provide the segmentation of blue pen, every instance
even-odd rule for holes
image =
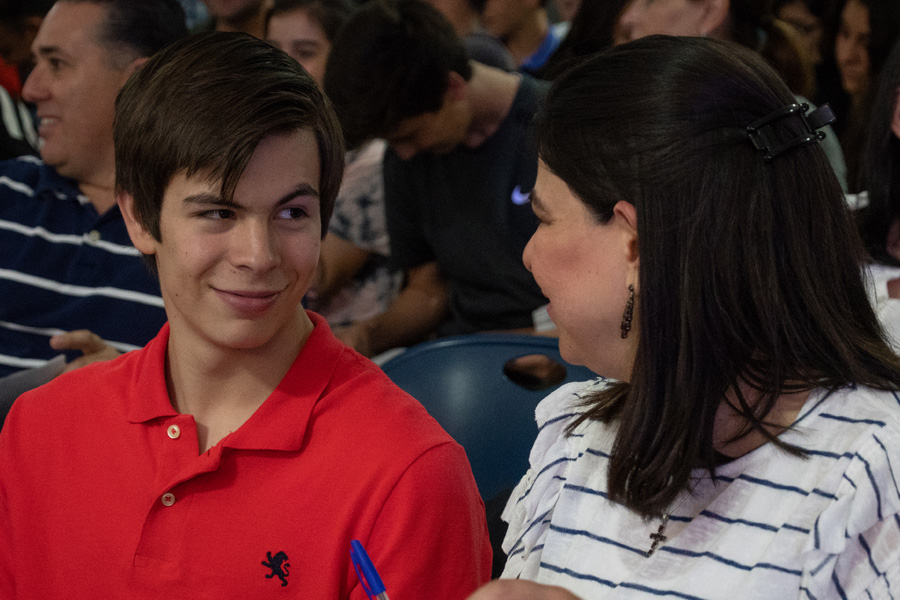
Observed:
[[[351,540],[350,556],[360,582],[370,600],[388,600],[386,589],[379,575],[362,544],[357,540]]]

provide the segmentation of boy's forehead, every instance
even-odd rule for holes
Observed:
[[[308,190],[301,195],[313,195],[318,197],[320,184],[320,168],[321,154],[315,130],[308,128],[302,128],[294,131],[272,133],[264,137],[255,147],[246,164],[241,167],[235,164],[227,164],[178,168],[168,181],[162,196],[163,205],[168,197],[181,201],[188,198],[219,203],[240,204],[240,199],[235,197],[243,188],[244,193],[256,191],[256,186],[264,177],[266,181],[280,181],[292,188],[286,194],[294,194],[294,188]],[[286,170],[272,165],[272,145],[276,140],[289,138],[296,141],[291,154],[300,154],[292,158],[293,168]],[[226,179],[236,175],[232,189],[225,189]],[[303,173],[305,163],[317,165],[309,172]],[[243,187],[242,183],[247,177],[257,183],[246,182]],[[241,170],[232,174],[228,169]]]
[[[210,197],[221,197],[222,191],[222,177],[218,176],[210,169],[203,169],[192,172],[186,169],[180,169],[172,176],[165,187],[162,198],[162,203],[165,204],[167,200],[181,201],[190,196],[201,194]]]

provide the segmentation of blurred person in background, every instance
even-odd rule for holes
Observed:
[[[823,78],[820,82],[819,97],[833,103],[838,120],[835,125],[845,154],[848,173],[848,188],[851,193],[860,191],[861,161],[865,146],[874,91],[882,68],[893,45],[900,37],[900,3],[896,0],[839,0],[827,28],[824,57],[825,69],[833,74],[830,80]]]
[[[862,185],[864,192],[858,195],[861,201],[856,214],[859,229],[869,255],[870,290],[881,321],[896,348],[900,349],[900,42],[897,42],[881,70],[880,79],[874,92],[862,170]]]
[[[166,320],[158,283],[131,242],[115,199],[115,166],[113,140],[113,118],[115,98],[127,79],[158,50],[187,33],[183,12],[177,0],[59,0],[44,18],[32,48],[36,63],[23,88],[24,99],[35,103],[40,120],[41,158],[28,157],[0,162],[0,299],[0,376],[49,365],[63,353],[68,362],[43,376],[46,380],[65,368],[71,370],[92,362],[109,359],[148,343]]]
[[[384,160],[385,201],[393,262],[404,269],[406,284],[384,313],[335,333],[345,342],[369,356],[400,346],[407,346],[437,335],[463,334],[489,330],[514,330],[533,333],[544,322],[536,313],[546,301],[519,258],[536,224],[527,196],[534,183],[537,162],[530,141],[531,120],[548,86],[527,75],[503,71],[470,60],[449,22],[435,8],[419,0],[397,0],[364,3],[337,35],[326,70],[325,89],[335,107],[351,146],[372,138],[387,139],[389,147]]]
[[[552,80],[567,68],[579,60],[621,41],[623,34],[619,26],[619,19],[629,0],[584,0],[571,20],[571,27],[557,50],[536,74],[541,79]]]
[[[547,0],[486,0],[482,17],[486,30],[501,40],[509,51],[520,70],[533,74],[543,66],[559,46],[566,32],[551,27],[547,10]]]
[[[824,29],[823,19],[826,7],[825,0],[776,0],[774,7],[774,13],[777,18],[791,26],[797,34],[796,41],[806,60],[814,67],[818,65],[822,59],[821,55]]]
[[[516,70],[517,65],[509,51],[501,41],[484,28],[482,16],[485,6],[486,0],[423,0],[438,10],[450,22],[463,44],[470,59],[480,63],[510,71]]]

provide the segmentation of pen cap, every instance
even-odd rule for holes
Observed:
[[[352,560],[365,590],[372,597],[385,592],[386,589],[367,553],[361,543],[357,540],[352,540],[350,552]]]

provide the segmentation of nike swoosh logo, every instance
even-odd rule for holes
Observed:
[[[513,204],[518,205],[522,205],[527,204],[530,200],[530,193],[523,193],[518,185],[514,189],[512,193],[511,198]]]

